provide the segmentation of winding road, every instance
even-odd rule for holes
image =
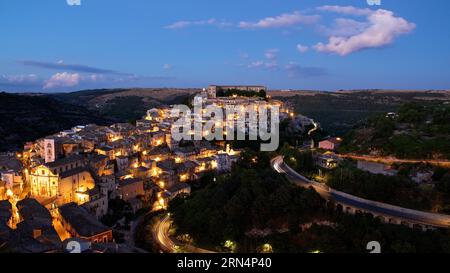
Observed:
[[[409,209],[384,203],[361,198],[335,190],[323,184],[308,179],[295,171],[285,163],[282,156],[277,156],[271,160],[271,167],[280,174],[284,174],[290,182],[302,187],[308,188],[312,187],[326,200],[334,201],[337,204],[341,204],[344,208],[351,208],[355,211],[362,211],[373,214],[375,216],[383,218],[387,222],[400,224],[407,223],[411,226],[420,225],[423,229],[434,228],[450,228],[450,215],[431,213]],[[171,239],[169,233],[172,222],[169,213],[164,216],[159,218],[152,228],[153,238],[157,242],[164,252],[173,253],[179,252],[183,248],[185,252],[190,253],[216,253],[215,252],[193,246],[188,244],[178,245]]]
[[[314,128],[311,129],[308,133],[308,134],[310,137],[313,132],[318,130],[318,123],[317,123],[313,120],[311,118],[311,122],[313,123]]]
[[[187,244],[181,245],[177,245],[170,237],[169,233],[172,222],[169,213],[158,220],[153,227],[153,237],[157,242],[163,250],[165,252],[171,253],[175,253],[180,251],[180,247],[184,247],[187,253],[215,253],[215,252],[200,248]]]
[[[383,217],[389,221],[393,219],[399,220],[399,222],[406,222],[414,225],[418,225],[435,228],[450,228],[450,215],[424,212],[391,205],[385,203],[368,200],[344,193],[333,189],[327,186],[310,180],[296,172],[285,163],[282,156],[277,156],[271,160],[272,168],[279,173],[285,174],[289,181],[303,187],[313,187],[324,199],[333,201],[346,207],[347,206],[359,210],[374,214],[374,215]]]

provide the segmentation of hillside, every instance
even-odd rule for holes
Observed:
[[[396,114],[388,116],[384,115],[380,115],[369,119],[365,122],[361,123],[347,134],[340,149],[342,153],[355,152],[362,154],[368,154],[388,156],[394,156],[398,158],[425,159],[450,159],[450,103],[448,101],[430,104],[407,103],[398,108]]]
[[[148,88],[144,89],[138,88],[133,88],[129,89],[109,89],[87,90],[69,93],[63,93],[51,95],[56,99],[73,104],[80,105],[89,109],[97,111],[101,114],[107,116],[123,121],[135,120],[141,118],[147,110],[158,106],[170,104],[185,103],[188,98],[200,90],[196,89],[180,89],[158,88]]]
[[[124,122],[136,120],[143,116],[148,109],[163,105],[181,103],[185,104],[200,89],[180,89],[154,88],[152,89],[109,89],[87,90],[69,93],[49,94],[20,94],[22,95],[1,93],[0,112],[3,118],[1,122],[0,133],[0,150],[8,149],[21,146],[24,142],[79,124],[95,122],[100,123],[117,121]],[[396,111],[400,105],[406,102],[419,102],[425,105],[445,101],[450,101],[450,92],[440,91],[367,91],[358,91],[322,92],[312,91],[269,91],[272,97],[285,101],[293,105],[297,112],[311,117],[317,120],[328,133],[342,135],[346,133],[358,123],[372,116]]]
[[[2,118],[0,122],[0,151],[13,150],[22,147],[24,143],[77,125],[90,123],[103,124],[110,124],[114,122],[124,122],[131,121],[141,118],[148,109],[159,106],[169,104],[185,103],[198,90],[192,89],[99,89],[97,90],[87,90],[68,93],[46,94],[20,94],[0,93],[0,114]]]
[[[417,252],[449,251],[448,233],[444,231],[423,232],[418,229],[411,229],[403,225],[385,225],[378,219],[366,214],[349,215],[330,207],[314,190],[301,188],[287,182],[283,176],[266,167],[272,155],[262,152],[253,152],[247,150],[229,175],[217,177],[211,174],[202,178],[205,187],[194,192],[189,196],[178,196],[169,203],[169,211],[173,218],[173,230],[178,238],[187,238],[197,246],[217,251],[244,253],[262,252],[262,246],[269,246],[274,253],[310,253],[317,250],[327,253],[355,253],[364,251],[367,241],[376,240],[383,243],[383,253],[400,253],[405,251],[405,245]],[[386,181],[382,186],[390,187],[388,193],[395,192],[395,185],[389,185]],[[257,158],[256,162],[250,158]],[[409,199],[416,197],[410,195]]]
[[[31,141],[62,130],[70,128],[76,125],[93,123],[100,124],[107,124],[113,121],[100,115],[81,106],[62,102],[46,95],[32,95],[0,93],[0,129],[0,151],[13,150],[22,147],[26,141]]]
[[[313,118],[318,121],[321,125],[329,134],[336,135],[342,135],[349,131],[355,124],[364,120],[374,115],[397,111],[399,106],[407,102],[416,102],[425,104],[443,101],[450,101],[450,91],[409,91],[387,90],[363,90],[361,91],[347,91],[329,92],[307,91],[274,91],[268,92],[272,97],[278,99],[288,102],[294,106],[296,112]]]

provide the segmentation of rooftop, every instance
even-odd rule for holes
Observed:
[[[73,176],[77,174],[83,173],[84,172],[88,172],[87,168],[83,167],[79,167],[72,169],[61,173],[60,176],[61,179]]]
[[[11,209],[12,211],[12,206],[10,202],[6,200],[2,201],[0,201],[0,225],[2,222],[6,222],[11,218],[12,214]]]
[[[190,185],[186,183],[177,183],[175,184],[171,187],[166,190],[171,193],[175,193],[181,190],[190,188]]]
[[[38,218],[41,219],[47,219],[51,221],[51,217],[50,212],[35,199],[31,198],[27,198],[22,200],[17,203],[17,207],[19,210],[20,215],[26,220],[33,220]]]
[[[111,229],[100,222],[92,215],[85,210],[74,203],[69,203],[58,208],[63,219],[68,222],[71,226],[80,236],[85,237],[89,237],[109,231]]]
[[[77,162],[84,159],[82,155],[72,155],[67,157],[59,159],[53,162],[44,164],[49,168],[53,168]]]
[[[125,179],[120,181],[119,184],[120,186],[124,186],[131,185],[137,183],[141,183],[143,182],[142,179],[138,178],[128,178],[130,179]]]
[[[334,144],[340,144],[342,141],[342,139],[338,137],[332,137],[334,138],[329,138],[322,141],[328,141]]]

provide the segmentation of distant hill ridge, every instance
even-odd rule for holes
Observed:
[[[18,94],[0,93],[0,130],[0,151],[13,150],[23,147],[24,142],[34,140],[38,138],[70,128],[76,125],[93,123],[100,124],[107,124],[113,122],[113,120],[102,116],[81,106],[63,102],[55,99],[48,95],[34,94],[30,95]]]
[[[0,137],[0,151],[20,149],[26,141],[30,141],[79,125],[92,123],[108,125],[117,122],[131,122],[143,116],[148,109],[165,104],[174,104],[187,102],[188,99],[201,89],[138,88],[105,89],[85,90],[67,93],[0,93]]]

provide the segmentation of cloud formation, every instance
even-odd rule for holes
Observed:
[[[306,53],[309,49],[309,47],[307,46],[301,45],[303,44],[298,44],[297,46],[297,50],[301,53]]]
[[[268,49],[265,54],[265,60],[259,60],[251,62],[246,66],[250,69],[261,69],[285,73],[288,77],[293,78],[303,78],[324,76],[329,73],[323,68],[319,67],[313,67],[303,66],[295,62],[289,62],[285,64],[279,64],[277,57],[278,49]],[[297,50],[305,52],[310,48],[299,44]]]
[[[57,73],[55,74],[49,79],[44,83],[44,85],[43,89],[50,89],[64,87],[72,87],[78,85],[80,82],[81,78],[80,74],[76,73],[72,73],[65,72],[61,73]]]
[[[250,68],[256,68],[263,67],[265,63],[262,61],[253,61],[255,62],[251,62],[250,65],[249,63],[247,67]]]
[[[240,28],[248,29],[269,28],[277,28],[291,26],[301,24],[312,24],[316,22],[320,19],[320,15],[305,15],[297,11],[292,12],[294,13],[285,13],[278,16],[272,17],[267,17],[256,22],[242,21],[238,24]]]
[[[267,17],[259,20],[255,22],[247,21],[242,21],[237,24],[224,20],[218,20],[213,18],[206,20],[200,20],[194,21],[184,20],[178,21],[164,27],[165,28],[174,30],[197,26],[213,26],[221,28],[228,27],[236,27],[244,29],[251,29],[278,28],[292,26],[302,24],[313,24],[320,20],[320,15],[305,15],[298,11],[294,11],[293,13],[285,13],[277,16],[271,17]]]
[[[0,75],[0,88],[4,88],[10,90],[19,90],[23,91],[24,89],[29,90],[31,90],[42,87],[42,81],[40,77],[35,74],[21,74],[19,75]]]
[[[80,85],[98,85],[116,83],[135,83],[158,80],[174,80],[174,77],[162,76],[149,76],[129,75],[121,76],[98,74],[83,74],[77,73],[61,72],[53,75],[47,80],[43,82],[43,90],[50,89],[72,87]]]
[[[366,21],[358,21],[353,19],[347,18],[337,18],[336,20],[335,18],[333,25],[330,27],[320,26],[318,30],[328,36],[352,36],[361,33],[370,26],[370,23]]]
[[[410,33],[415,29],[416,25],[407,21],[404,18],[398,17],[391,11],[380,9],[375,11],[351,7],[325,6],[327,10],[345,14],[360,15],[367,15],[367,23],[361,23],[357,21],[349,19],[339,19],[337,28],[330,31],[334,31],[333,35],[329,37],[328,43],[318,43],[313,47],[319,52],[325,52],[337,54],[341,56],[345,56],[358,51],[366,49],[383,47],[394,42],[397,37]]]
[[[278,67],[278,63],[275,61],[254,61],[247,65],[248,68],[258,68],[273,69],[277,69]]]
[[[29,74],[25,75],[0,75],[0,83],[5,84],[26,84],[35,83],[39,81],[39,77],[37,75],[33,74]]]
[[[315,77],[324,76],[328,74],[328,73],[324,68],[303,66],[295,62],[290,62],[284,67],[287,72],[288,72],[288,76],[291,77],[300,77],[304,78],[309,77]]]
[[[101,70],[90,67],[82,66],[81,70],[79,65],[65,65],[63,61],[59,61],[55,63],[39,62],[26,61],[27,65],[53,70],[62,67],[69,67],[79,71],[71,72],[70,70],[60,71],[50,76],[39,76],[35,74],[5,75],[0,74],[0,89],[4,88],[11,91],[23,91],[27,90],[31,91],[42,90],[55,90],[59,88],[64,89],[77,86],[89,88],[100,87],[105,85],[118,84],[126,85],[143,83],[143,84],[155,81],[173,81],[176,77],[162,76],[140,75],[121,73],[113,71],[115,73],[105,73],[113,70]],[[167,64],[162,67],[166,69],[171,69],[172,65]],[[105,72],[103,73],[96,73],[98,72]]]
[[[35,67],[52,70],[59,70],[76,72],[83,73],[105,74],[124,75],[131,75],[129,74],[116,71],[108,69],[97,68],[85,65],[75,64],[66,64],[61,60],[55,63],[51,62],[45,62],[28,60],[26,61],[22,61],[21,63],[26,66],[30,66]]]
[[[237,27],[243,29],[254,29],[285,28],[300,25],[308,25],[328,36],[328,42],[321,42],[317,43],[313,46],[297,45],[297,51],[304,53],[314,48],[317,52],[323,52],[337,54],[343,56],[362,50],[382,47],[391,44],[400,36],[411,33],[415,28],[415,24],[395,15],[392,11],[381,9],[376,10],[368,8],[360,8],[352,6],[326,5],[314,9],[318,14],[295,11],[276,16],[268,17],[255,21],[242,21],[237,24],[224,21],[218,21],[213,18],[208,20],[192,21],[180,21],[166,27],[172,29],[185,28],[191,26],[213,25],[220,26],[224,25]],[[337,14],[342,17],[334,19],[333,24],[328,27],[321,24],[321,12],[328,12]],[[248,65],[251,67],[263,67],[266,62],[262,61],[258,61]],[[277,52],[266,52],[266,59],[274,59]],[[358,18],[347,18],[350,16]]]
[[[265,51],[264,56],[265,60],[260,60],[254,61],[248,64],[247,67],[250,68],[262,68],[274,70],[278,68],[279,67],[277,59],[278,58],[278,54],[280,50],[276,48],[272,48],[274,49],[269,49]]]
[[[171,29],[175,30],[178,29],[182,29],[194,26],[213,26],[222,28],[225,27],[229,27],[233,25],[232,23],[226,21],[220,20],[214,19],[216,18],[212,18],[207,20],[187,21],[178,21],[169,25],[165,26],[166,29]]]
[[[316,9],[320,11],[325,11],[338,13],[347,15],[360,16],[366,16],[371,14],[372,10],[368,8],[363,9],[351,6],[346,6],[330,5],[327,5],[319,7]]]
[[[272,60],[277,58],[278,52],[279,54],[279,49],[275,49],[277,48],[273,49],[268,49],[265,53],[266,60],[267,59]]]

